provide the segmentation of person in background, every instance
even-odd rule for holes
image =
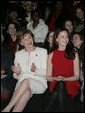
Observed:
[[[18,40],[20,43],[20,44],[25,48],[21,50],[17,52],[16,51],[15,59],[14,63],[15,65],[11,67],[11,68],[14,73],[14,78],[18,80],[17,84],[16,85],[14,93],[11,100],[7,106],[2,112],[10,112],[10,111],[13,107],[13,112],[22,112],[30,98],[32,98],[32,95],[35,94],[41,94],[45,92],[47,88],[46,72],[47,56],[47,50],[42,48],[36,47],[34,45],[34,36],[30,30],[22,29],[20,33],[19,31],[20,34],[18,34]],[[43,59],[45,60],[42,60]]]
[[[6,45],[4,44],[8,45],[15,55],[16,49],[16,44],[17,32],[16,27],[14,23],[9,23],[7,26],[6,33],[4,37],[5,37],[3,44]]]
[[[69,38],[71,39],[74,32],[74,28],[73,23],[71,20],[67,19],[66,21],[65,19],[64,26],[69,32]]]
[[[49,54],[47,64],[47,80],[50,81],[50,85],[49,88],[52,95],[52,101],[51,99],[47,107],[47,111],[54,110],[61,112],[68,111],[75,111],[76,108],[77,110],[78,105],[75,109],[76,102],[75,99],[76,99],[79,93],[80,85],[78,79],[79,81],[79,58],[77,53],[75,52],[71,42],[68,36],[69,33],[68,33],[67,29],[58,29],[54,34],[53,43],[55,50],[51,53]],[[68,105],[68,109],[67,107]]]
[[[20,28],[25,27],[25,26],[24,22],[23,22],[21,17],[18,16],[20,16],[19,12],[15,9],[11,7],[11,9],[8,9],[6,16],[6,18],[5,22],[7,26],[9,23],[14,23],[16,26],[17,30]]]
[[[11,67],[14,63],[13,64],[14,60],[14,55],[10,48],[9,47],[9,46],[3,44],[3,40],[1,37],[1,109],[3,109],[8,103],[9,102],[14,90],[15,85],[16,81],[13,77],[13,73],[11,69]]]
[[[38,5],[39,5],[37,1],[33,1],[32,4],[32,10],[37,10],[38,9]]]
[[[48,19],[49,16],[52,12],[52,7],[50,7],[54,5],[52,5],[52,1],[46,1],[46,2],[45,6],[46,4],[44,11],[44,20],[46,24]]]
[[[80,65],[80,80],[81,86],[80,91],[81,89],[80,98],[81,103],[84,103],[84,37],[81,33],[77,32],[73,34],[72,41],[74,45],[75,49],[75,51],[77,51],[79,55]]]
[[[54,30],[50,30],[47,35],[44,42],[43,48],[47,49],[48,53],[48,54],[52,52],[52,48],[53,40]]]
[[[46,36],[48,32],[48,27],[45,23],[43,19],[40,19],[40,14],[38,10],[34,10],[36,11],[32,11],[32,22],[28,23],[27,25],[27,29],[31,30],[31,31],[34,35],[35,42],[35,46],[42,47]]]
[[[22,1],[22,7],[24,8],[25,12],[25,18],[24,16],[23,20],[26,25],[30,22],[31,22],[32,19],[31,18],[32,5],[31,1]]]
[[[56,5],[52,8],[55,10],[50,12],[52,13],[49,15],[47,21],[46,19],[46,24],[47,24],[50,30],[55,30],[57,26],[57,29],[60,25],[59,26],[60,22],[60,19],[63,13],[63,5],[62,1],[56,1],[54,5]]]
[[[74,30],[75,32],[79,32],[83,34],[84,36],[84,12],[83,8],[79,7],[78,7],[74,10],[77,10],[75,12],[74,25]]]

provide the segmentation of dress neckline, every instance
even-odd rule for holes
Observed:
[[[66,50],[55,50],[58,52],[64,52]]]

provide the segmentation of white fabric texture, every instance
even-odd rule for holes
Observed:
[[[45,39],[48,32],[48,27],[45,23],[44,20],[40,19],[39,18],[39,23],[37,27],[35,28],[33,28],[33,21],[27,24],[27,29],[31,30],[31,31],[34,35],[35,42],[37,43],[42,42],[43,43]]]
[[[16,67],[17,66],[18,62],[21,68],[21,74],[17,76],[14,72],[13,76],[14,78],[18,80],[18,81],[16,85],[15,90],[17,89],[20,84],[24,79],[28,79],[29,80],[29,84],[31,89],[31,94],[39,94],[44,93],[47,88],[46,72],[47,62],[47,50],[42,48],[37,47],[35,50],[30,53],[30,56],[28,53],[25,49],[21,50],[17,52],[16,51],[14,63]],[[31,68],[32,63],[34,63],[36,66],[36,72],[31,72],[30,68]]]

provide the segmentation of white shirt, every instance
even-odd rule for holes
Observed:
[[[39,23],[37,27],[35,28],[33,28],[33,21],[27,24],[27,29],[31,30],[31,31],[34,35],[35,42],[37,43],[42,42],[43,43],[45,39],[48,32],[48,27],[41,18],[40,20],[39,18]]]

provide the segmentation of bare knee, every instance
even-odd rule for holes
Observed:
[[[31,90],[29,89],[27,89],[25,93],[29,96],[31,96]]]
[[[28,79],[24,79],[21,83],[24,87],[24,88],[28,89],[26,91],[30,92],[30,88],[29,81]]]
[[[25,79],[20,83],[24,84],[22,83],[27,83],[27,85],[29,81],[27,80],[29,79]]]

